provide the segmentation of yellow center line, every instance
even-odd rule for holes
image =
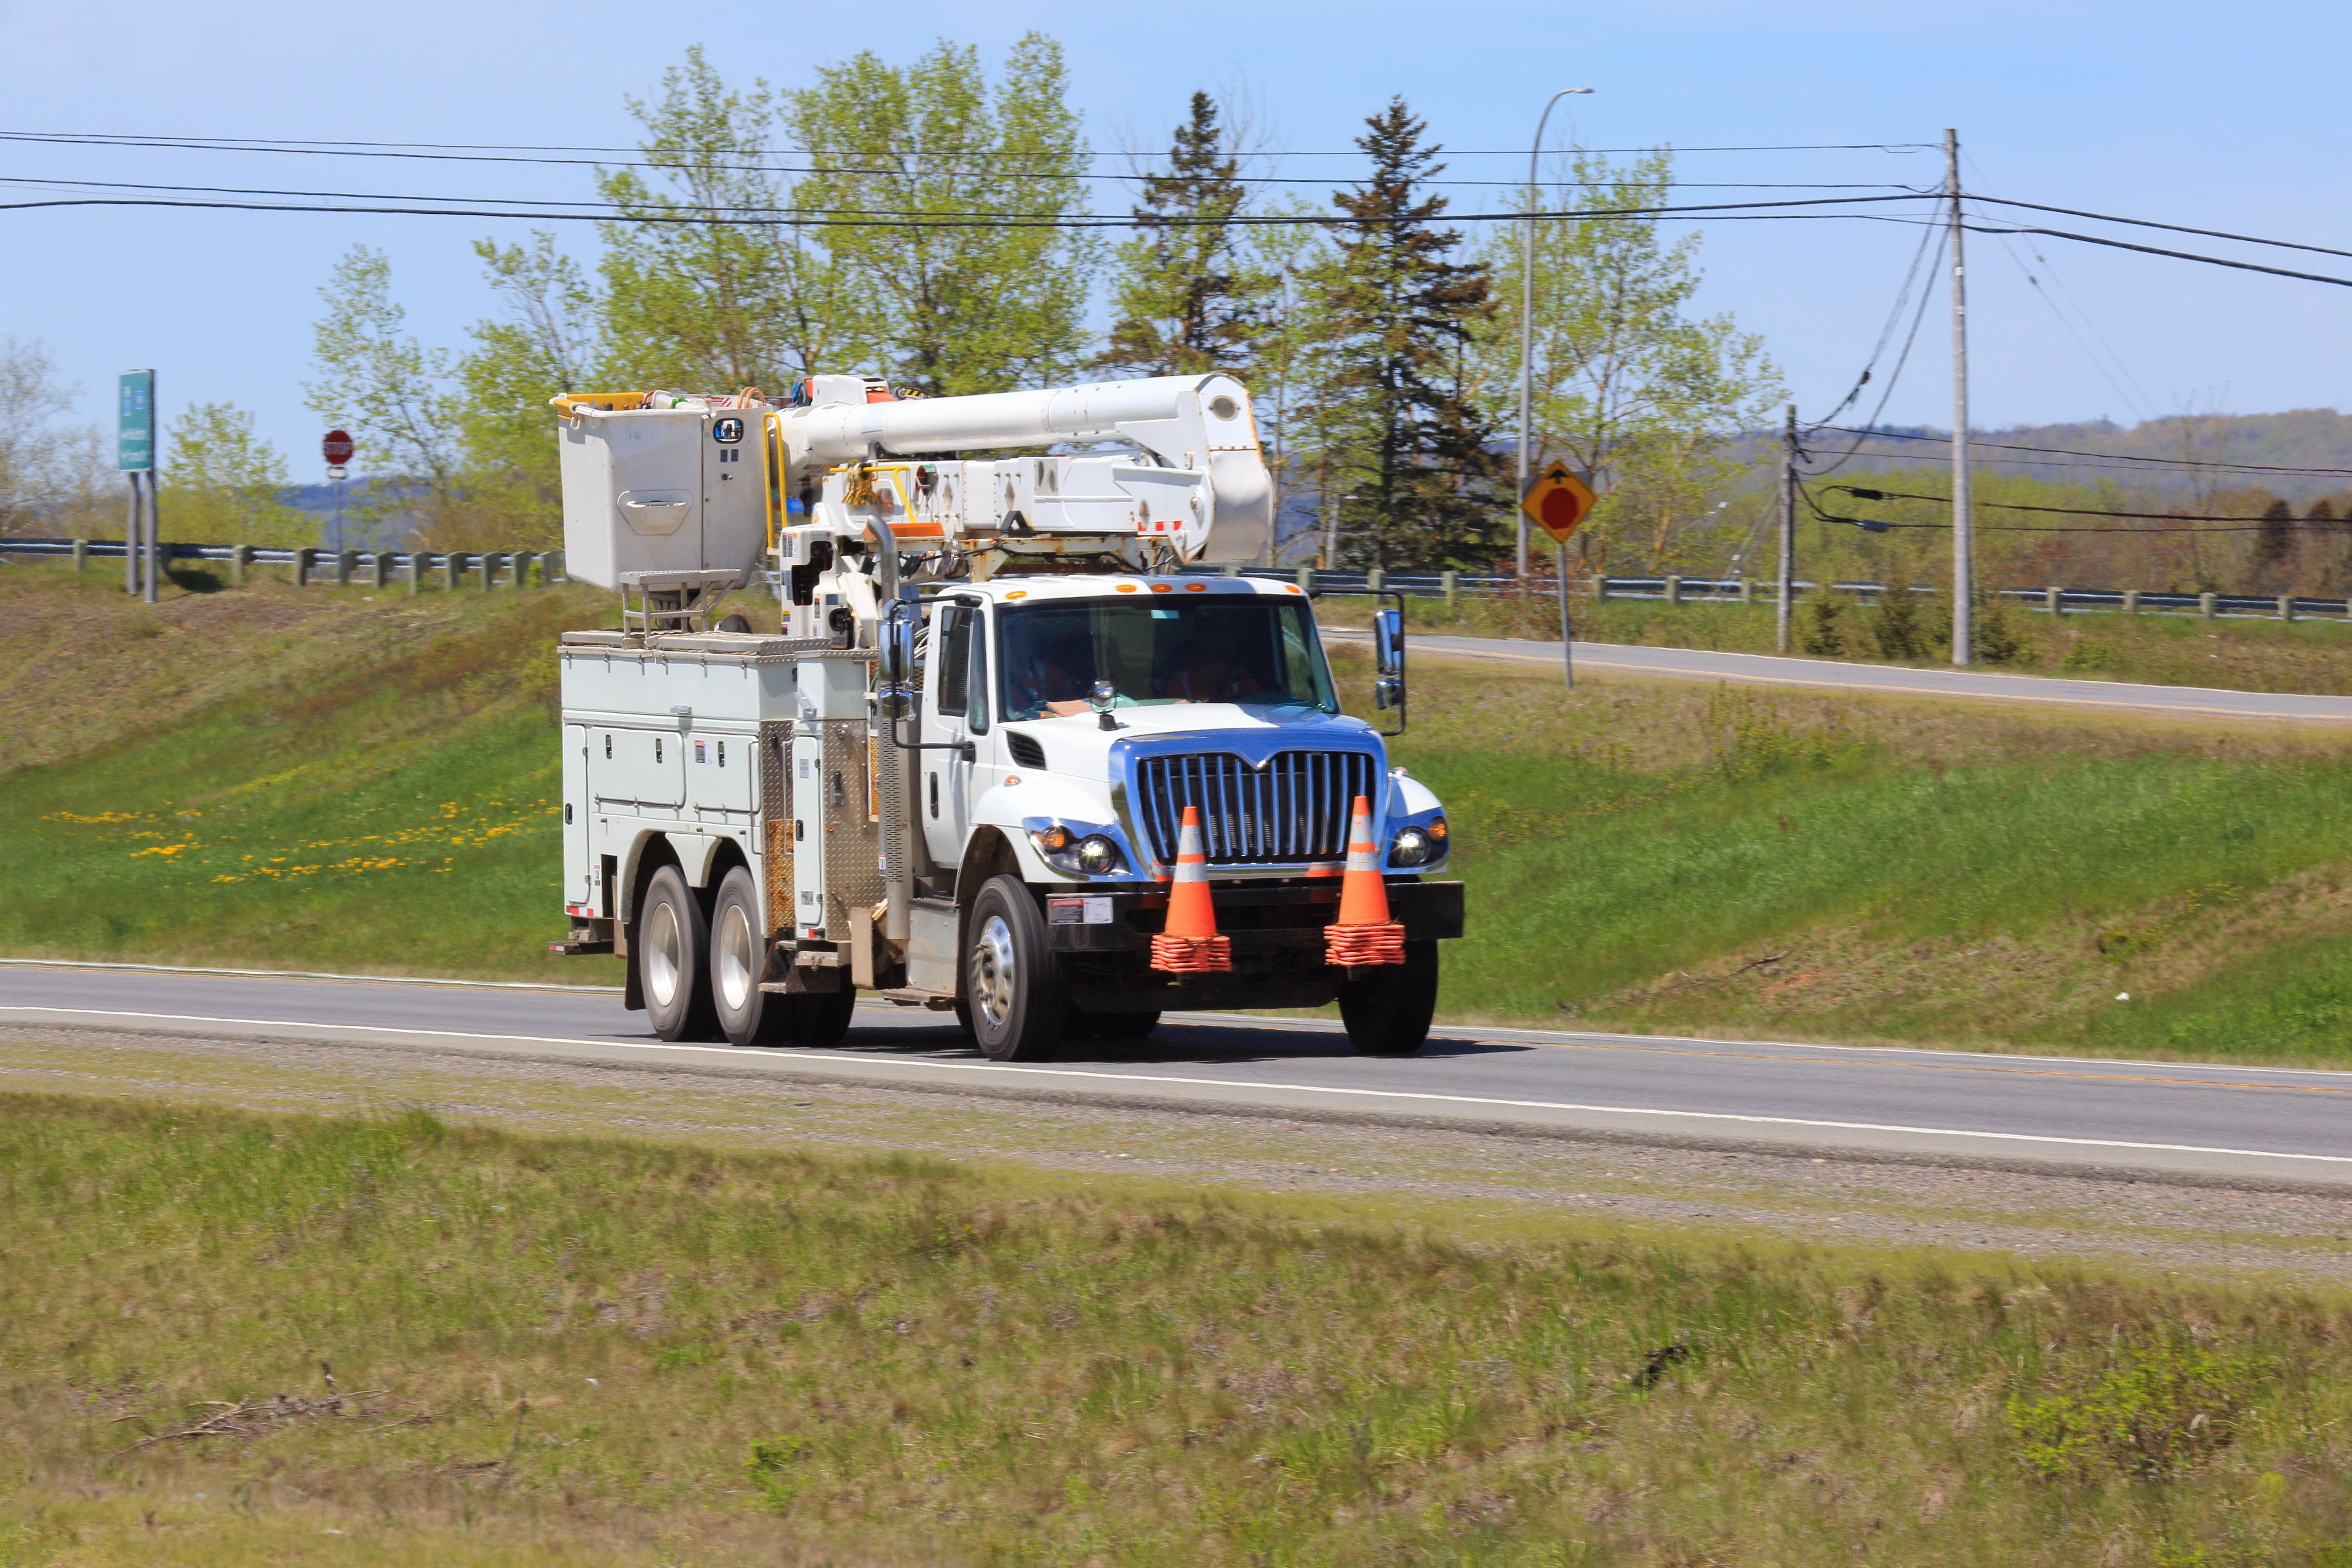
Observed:
[[[1864,1058],[1818,1057],[1750,1051],[1717,1050],[1592,1041],[1517,1040],[1476,1037],[1472,1043],[1493,1045],[1539,1045],[1555,1048],[1760,1060],[1834,1067],[1937,1070],[2015,1076],[2034,1076],[2105,1082],[2147,1083],[2184,1087],[2293,1091],[2336,1095],[2352,1094],[2352,1089],[2325,1086],[2201,1079],[2183,1079],[2156,1075],[2072,1070],[2042,1068],[1997,1067],[1961,1062],[1906,1061],[1875,1061]]]

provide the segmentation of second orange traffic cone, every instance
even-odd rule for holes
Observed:
[[[1162,932],[1152,936],[1152,968],[1171,973],[1226,972],[1231,970],[1230,940],[1217,933],[1197,806],[1187,805],[1184,809],[1166,921]]]
[[[1339,916],[1327,930],[1327,963],[1335,966],[1353,967],[1403,963],[1404,927],[1391,920],[1378,852],[1372,841],[1370,807],[1366,796],[1358,795],[1353,804]]]

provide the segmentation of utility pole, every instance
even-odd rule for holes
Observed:
[[[1794,533],[1798,446],[1795,405],[1785,405],[1781,479],[1779,497],[1779,542],[1776,603],[1776,651],[1784,655],[1790,651],[1791,605],[1794,580]]]
[[[1972,521],[1970,509],[1968,440],[1969,418],[1962,202],[1957,131],[1946,130],[1947,185],[1950,198],[1949,237],[1954,380],[1954,406],[1951,458],[1951,484],[1953,516],[1953,664],[1965,668],[1972,663]]]

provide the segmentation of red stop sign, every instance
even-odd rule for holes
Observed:
[[[322,456],[329,465],[343,465],[349,462],[355,450],[354,442],[348,433],[341,429],[334,429],[327,433],[322,441]]]

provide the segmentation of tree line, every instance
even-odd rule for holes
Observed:
[[[1533,447],[1596,479],[1607,500],[1577,544],[1576,569],[1627,572],[1693,565],[1713,543],[1710,501],[1745,466],[1727,438],[1759,424],[1780,387],[1759,341],[1726,317],[1697,313],[1697,238],[1666,239],[1651,222],[1498,223],[1475,237],[1449,220],[1443,148],[1402,96],[1363,121],[1364,175],[1313,202],[1270,180],[1244,113],[1199,90],[1160,157],[1138,161],[1129,228],[1068,226],[1094,209],[1093,153],[1055,41],[1033,32],[986,70],[976,48],[943,40],[905,63],[864,51],[789,88],[731,80],[698,47],[626,108],[639,126],[640,159],[595,174],[611,214],[584,260],[547,233],[474,246],[496,307],[456,346],[425,344],[407,328],[389,254],[354,245],[323,284],[306,403],[321,422],[351,430],[373,484],[359,502],[432,547],[554,542],[561,530],[551,395],[597,387],[771,392],[809,374],[862,371],[923,395],[951,395],[1116,376],[1233,372],[1251,387],[1284,503],[1286,563],[1489,570],[1510,559],[1524,230],[1533,228]],[[234,405],[197,404],[166,433],[173,533],[258,538],[304,526],[283,504],[285,465]],[[1572,151],[1549,170],[1540,209],[1660,205],[1673,175],[1665,152],[1620,161]],[[677,222],[715,213],[771,222]]]

